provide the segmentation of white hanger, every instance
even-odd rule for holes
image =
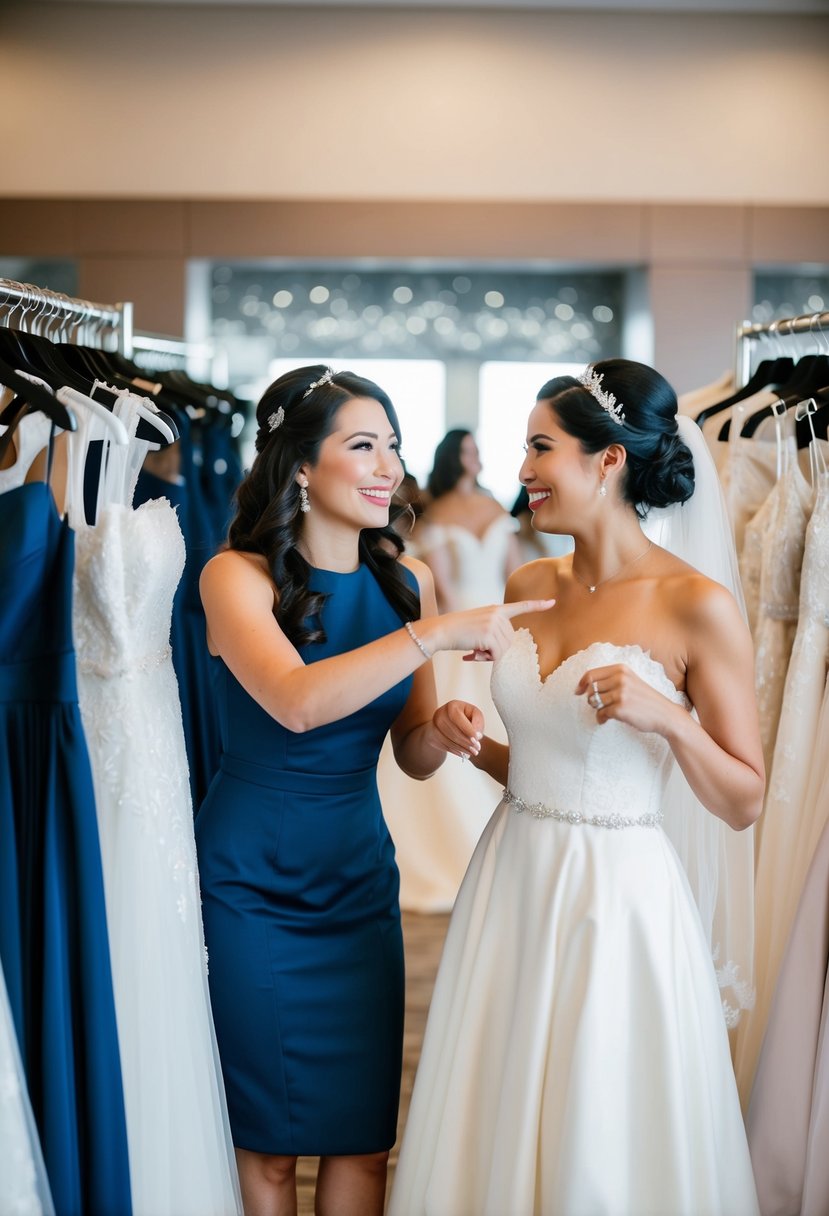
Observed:
[[[137,404],[138,415],[150,423],[169,444],[176,440],[176,436],[169,426],[160,415],[158,407],[152,399],[132,393],[129,389],[110,386],[103,381],[95,380],[93,384],[93,393],[97,387],[101,387],[118,396],[131,396]]]
[[[56,390],[55,396],[61,403],[69,407],[87,411],[101,421],[110,432],[109,437],[119,445],[124,446],[130,442],[124,423],[101,403],[70,387],[64,386]]]

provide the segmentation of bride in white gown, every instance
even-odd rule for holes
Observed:
[[[724,589],[645,537],[636,508],[683,502],[693,494],[695,464],[676,427],[676,396],[660,375],[640,364],[608,359],[575,379],[563,376],[544,386],[529,421],[527,455],[521,469],[539,530],[573,534],[574,555],[532,562],[511,577],[506,599],[555,595],[552,611],[520,617],[513,644],[494,666],[492,695],[508,729],[509,745],[476,736],[485,724],[474,705],[453,701],[434,716],[448,752],[466,753],[507,788],[477,847],[458,897],[441,962],[391,1200],[391,1216],[756,1216],[758,1205],[730,1057],[723,1004],[708,937],[679,858],[662,826],[665,786],[675,760],[692,790],[730,831],[748,828],[760,812],[764,785],[750,638],[737,602]]]

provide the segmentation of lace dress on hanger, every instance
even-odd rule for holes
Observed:
[[[807,839],[814,844],[825,822],[826,805],[808,804],[806,797],[811,773],[817,761],[817,738],[829,662],[829,478],[820,447],[812,445],[818,496],[806,532],[799,596],[799,614],[785,684],[772,762],[768,775],[763,831],[757,866],[756,889],[756,1003],[746,1016],[739,1032],[736,1069],[744,1104],[747,1104],[779,970],[811,857],[802,844]],[[810,819],[818,816],[817,827]]]
[[[542,681],[532,633],[518,628],[513,644],[495,665],[491,686],[510,738],[509,790],[484,831],[458,896],[441,961],[389,1210],[390,1216],[526,1216],[530,1214],[632,1216],[752,1216],[758,1209],[719,992],[709,949],[684,872],[660,825],[662,794],[673,760],[665,739],[613,721],[600,725],[585,698],[573,695],[580,677],[589,667],[622,662],[672,702],[688,705],[660,665],[638,646],[598,642],[571,656]]]
[[[450,911],[475,846],[487,821],[489,809],[500,798],[500,788],[487,774],[451,755],[431,778],[421,782],[410,778],[397,766],[389,739],[385,740],[378,768],[378,784],[384,813],[395,845],[400,877],[400,904],[404,910],[427,912]],[[452,586],[458,610],[502,602],[504,591],[504,572],[510,539],[517,530],[516,521],[506,513],[497,516],[481,538],[460,525],[431,525],[424,529],[418,545],[410,548],[419,558],[433,548],[446,546],[452,565]],[[464,662],[459,652],[440,652],[432,659],[439,705],[456,698],[477,705],[484,714],[488,736],[505,743],[506,734],[490,694],[491,663]]]
[[[799,612],[799,587],[807,524],[812,507],[813,489],[800,470],[795,439],[789,435],[783,446],[784,464],[782,475],[769,496],[770,507],[764,537],[759,594],[759,607],[755,638],[755,677],[763,748],[767,775],[771,772],[786,675],[796,631]],[[760,817],[760,837],[764,829]]]
[[[137,511],[131,508],[132,489],[147,446],[134,438],[137,415],[133,399],[126,395],[115,406],[132,439],[129,448],[110,448],[104,476],[103,498],[94,527],[82,519],[83,468],[87,437],[83,425],[70,438],[70,519],[76,530],[77,563],[74,590],[74,613],[81,707],[92,761],[104,871],[129,1142],[135,1216],[227,1216],[242,1210],[209,999],[188,773],[177,686],[169,645],[172,601],[184,564],[184,543],[174,510],[166,499],[145,502]]]

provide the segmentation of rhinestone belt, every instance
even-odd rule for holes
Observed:
[[[537,819],[552,819],[572,825],[586,825],[612,829],[618,829],[632,827],[658,827],[663,819],[662,811],[635,818],[616,814],[590,816],[578,811],[565,811],[547,806],[541,803],[528,803],[505,788],[502,795],[503,801],[512,806],[520,813],[527,813]]]

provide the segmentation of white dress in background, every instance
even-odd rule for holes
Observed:
[[[779,970],[812,856],[804,842],[816,844],[825,823],[826,800],[808,802],[807,795],[811,773],[818,762],[819,728],[829,660],[829,473],[819,472],[817,498],[806,532],[796,633],[788,668],[772,764],[768,773],[763,830],[756,875],[756,1003],[744,1017],[738,1033],[736,1068],[743,1104],[747,1106]]]
[[[234,1216],[242,1211],[209,996],[189,782],[178,689],[169,644],[173,596],[184,568],[185,546],[175,512],[166,498],[145,503],[136,510],[117,501],[104,501],[94,527],[78,519],[85,436],[71,436],[69,520],[77,531],[73,613],[81,711],[92,768],[100,838],[125,1103],[134,1216]],[[133,459],[118,449],[110,451],[110,473],[117,482],[118,459]],[[133,436],[137,418],[124,419]]]
[[[600,726],[585,697],[573,695],[580,676],[591,666],[622,662],[674,702],[688,704],[656,661],[638,647],[596,643],[569,658],[541,682],[533,636],[520,628],[511,647],[495,666],[492,689],[510,735],[509,790],[525,809],[506,799],[498,806],[479,843],[458,897],[440,966],[389,1210],[393,1216],[755,1216],[758,1208],[717,980],[695,903],[677,856],[657,821],[662,791],[673,760],[665,740],[613,720]],[[534,817],[542,806],[559,817]]]
[[[378,767],[378,786],[385,817],[394,842],[400,875],[400,900],[403,910],[427,912],[450,911],[475,846],[486,823],[491,808],[500,796],[500,788],[488,775],[456,757],[448,756],[436,774],[422,783],[409,778],[396,766],[389,738],[385,741]],[[428,525],[410,551],[418,557],[428,557],[429,549],[446,546],[451,559],[454,606],[459,610],[503,602],[506,560],[511,537],[517,530],[516,521],[506,513],[497,516],[480,539],[467,529],[456,525]],[[507,736],[490,695],[491,664],[487,662],[464,662],[460,652],[439,652],[432,658],[439,706],[454,698],[475,704],[484,714],[487,735],[504,743]]]

